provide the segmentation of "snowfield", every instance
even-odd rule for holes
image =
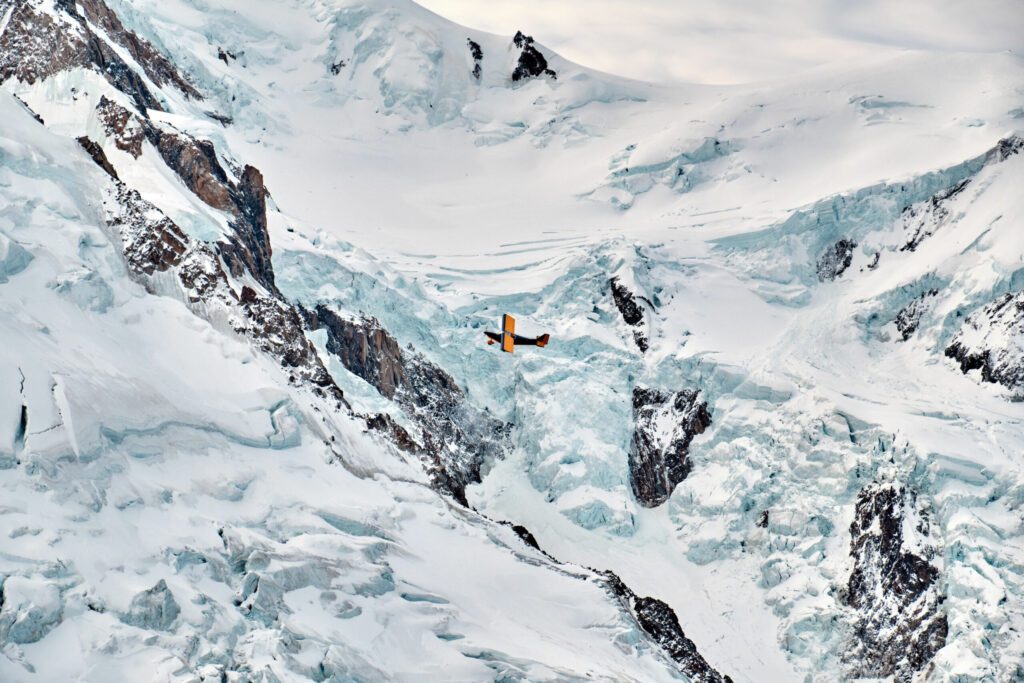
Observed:
[[[913,50],[810,69],[783,79],[742,85],[652,84],[598,72],[559,57],[539,35],[498,36],[459,26],[408,0],[90,0],[0,0],[0,680],[343,681],[399,680],[1024,681],[1024,61],[1011,51]],[[505,311],[517,316],[519,334],[551,333],[551,345],[502,355],[483,342]]]

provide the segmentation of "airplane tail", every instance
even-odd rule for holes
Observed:
[[[537,338],[537,347],[545,347],[549,341],[550,335],[546,333]]]

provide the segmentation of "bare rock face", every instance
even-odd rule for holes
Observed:
[[[511,76],[513,82],[519,81],[543,75],[553,78],[557,77],[556,72],[549,68],[546,58],[534,45],[534,39],[530,36],[525,35],[518,30],[513,39],[513,43],[521,52],[516,66]]]
[[[222,251],[237,248],[230,242],[204,243],[192,239],[156,207],[122,183],[117,183],[115,192],[105,206],[108,224],[119,233],[125,258],[132,276],[152,290],[158,287],[157,274],[169,271],[175,273],[182,297],[191,305],[199,307],[207,316],[211,310],[220,310],[235,332],[253,341],[257,348],[275,358],[299,380],[312,385],[319,391],[340,401],[344,398],[306,336],[303,321],[298,311],[274,290],[257,290],[248,286],[239,286],[225,268]]]
[[[941,190],[925,201],[905,208],[901,216],[902,229],[907,233],[906,242],[900,247],[900,251],[915,251],[922,242],[951,221],[950,202],[970,186],[974,178],[968,177],[948,188]],[[987,152],[984,160],[984,164],[999,163],[1024,150],[1024,138],[1013,135],[1000,140],[997,145]]]
[[[662,601],[652,597],[639,597],[612,571],[597,572],[604,578],[609,589],[631,613],[643,631],[649,635],[678,665],[681,672],[695,683],[731,683],[731,678],[723,675],[711,666],[700,653],[694,643],[686,636],[679,623],[677,616],[670,606]]]
[[[908,340],[918,328],[922,317],[931,308],[934,298],[938,293],[938,289],[931,289],[913,300],[898,312],[894,322],[904,342]]]
[[[695,436],[704,432],[711,423],[711,418],[706,402],[702,402],[698,391],[685,389],[670,395],[657,390],[636,386],[633,393],[633,411],[635,427],[628,458],[632,489],[638,502],[645,507],[657,507],[669,498],[676,485],[686,478],[692,467],[688,457],[690,444]]]
[[[166,131],[147,124],[145,133],[171,169],[178,174],[193,193],[208,205],[232,215],[233,238],[222,244],[220,251],[233,276],[239,277],[248,270],[266,289],[276,292],[271,256],[271,248],[266,217],[266,191],[261,173],[253,167],[245,166],[238,183],[231,181],[219,161],[213,144],[205,140],[198,140],[186,134]]]
[[[623,319],[627,324],[634,328],[633,333],[635,343],[642,352],[646,352],[649,346],[643,309],[638,302],[636,297],[616,276],[609,280],[613,300]]]
[[[481,79],[482,73],[482,68],[483,52],[481,46],[476,42],[471,39],[467,38],[467,45],[474,63],[474,66],[472,72],[473,77],[478,81]]]
[[[399,388],[407,385],[402,352],[397,340],[374,320],[348,320],[325,306],[317,306],[316,315],[317,324],[326,327],[328,331],[327,349],[336,356],[348,370],[371,384],[386,398],[394,399]]]
[[[905,208],[901,217],[903,229],[909,234],[906,242],[901,246],[900,251],[915,251],[917,247],[943,225],[949,217],[948,202],[961,193],[972,181],[968,177],[955,185],[932,196],[929,200],[918,205],[913,205]]]
[[[934,548],[928,514],[904,487],[890,483],[875,483],[862,490],[857,501],[854,520],[851,526],[851,553],[855,566],[849,578],[846,603],[856,611],[853,642],[845,657],[854,677],[892,677],[901,682],[910,682],[916,673],[923,670],[938,650],[944,646],[948,629],[946,617],[942,611],[938,569],[929,561]]]
[[[818,260],[816,269],[819,280],[823,282],[835,280],[842,275],[851,264],[854,248],[858,245],[854,241],[843,238],[834,243]]]
[[[1024,390],[1024,292],[1006,293],[970,315],[945,350],[945,355],[957,361],[964,373],[980,368],[982,381],[1001,384],[1017,392]]]
[[[89,22],[101,28],[116,42],[128,52],[143,69],[148,77],[159,87],[170,83],[186,95],[195,99],[202,99],[201,95],[180,75],[172,63],[167,59],[151,44],[125,28],[115,13],[101,0],[77,0],[77,5],[81,7]]]
[[[403,350],[395,338],[374,319],[350,319],[322,304],[312,312],[306,312],[310,327],[327,329],[328,335],[327,349],[351,372],[371,384],[384,396],[396,402],[420,428],[420,434],[411,435],[386,416],[373,416],[367,425],[388,435],[406,450],[420,454],[437,487],[466,506],[465,486],[480,481],[482,465],[486,459],[500,457],[506,446],[508,425],[473,407],[456,381],[442,369],[410,349]]]
[[[276,292],[271,256],[272,252],[266,216],[266,190],[262,174],[255,167],[245,166],[238,181],[232,181],[218,159],[217,151],[211,142],[197,139],[187,134],[165,128],[143,119],[112,101],[102,98],[97,108],[97,113],[107,133],[117,147],[137,158],[141,155],[143,141],[147,139],[159,153],[164,162],[198,198],[208,205],[232,215],[233,237],[222,243],[219,250],[233,276],[237,278],[247,271],[268,290]]]
[[[56,13],[50,14],[32,3],[21,0],[0,0],[0,15],[12,11],[6,27],[0,37],[0,83],[12,77],[30,84],[60,72],[78,67],[94,69],[120,90],[130,96],[143,115],[149,109],[162,111],[162,106],[140,77],[106,41],[94,32],[90,26],[98,26],[139,64],[152,81],[159,86],[169,83],[191,97],[201,99],[200,95],[152,45],[126,29],[114,13],[100,0],[60,1],[55,3]]]
[[[115,180],[119,179],[116,171],[110,163],[101,146],[86,136],[81,136],[76,139],[82,147],[105,172]]]
[[[229,211],[235,208],[231,195],[231,189],[227,175],[217,158],[216,150],[210,141],[197,140],[187,135],[162,129],[152,125],[146,125],[145,130],[147,138],[159,152],[164,161],[182,180],[189,189],[205,203],[214,208],[224,211]]]
[[[137,276],[146,276],[165,271],[179,264],[189,247],[190,240],[175,223],[158,211],[152,211],[153,205],[142,199],[139,193],[122,184],[117,187],[116,203],[108,207],[108,223],[121,234],[123,250],[130,270]]]
[[[272,262],[272,250],[266,214],[266,202],[267,192],[261,172],[253,166],[246,165],[243,169],[239,182],[235,185],[231,185],[231,196],[236,220],[231,224],[236,238],[230,241],[230,248],[223,248],[222,252],[236,277],[245,270],[253,274],[259,282],[269,289],[276,292]]]
[[[0,15],[11,12],[6,28],[0,36],[0,82],[13,78],[30,84],[60,71],[86,65],[87,47],[82,39],[66,30],[57,19],[39,11],[30,3],[17,0],[1,0],[0,5]]]
[[[108,137],[112,139],[118,148],[132,155],[132,157],[138,159],[142,153],[142,144],[146,137],[146,124],[137,116],[104,96],[100,100],[96,110],[99,120],[103,125]]]

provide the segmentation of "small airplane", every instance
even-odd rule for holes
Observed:
[[[484,332],[487,338],[487,345],[500,344],[503,352],[513,353],[516,345],[545,347],[549,341],[550,335],[544,334],[534,338],[525,337],[515,334],[515,319],[510,315],[504,314],[502,320],[502,332],[498,333],[489,331]]]

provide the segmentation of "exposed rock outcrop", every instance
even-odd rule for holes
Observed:
[[[901,216],[903,230],[908,234],[906,241],[900,248],[901,251],[915,251],[921,243],[950,221],[951,215],[949,205],[951,201],[966,190],[975,179],[972,175],[949,187],[939,191],[925,201],[906,207]],[[984,164],[999,163],[1024,150],[1024,138],[1013,135],[1000,140],[984,157]]]
[[[635,426],[628,457],[631,485],[637,501],[645,507],[655,507],[665,502],[670,496],[676,485],[685,479],[692,467],[688,457],[690,444],[695,436],[704,432],[711,423],[711,416],[698,391],[685,389],[670,395],[654,389],[637,386],[634,390],[632,400]]]
[[[232,275],[237,278],[247,271],[269,291],[276,293],[271,257],[272,253],[266,217],[266,190],[261,172],[251,166],[245,166],[237,183],[231,179],[219,161],[216,149],[212,143],[147,121],[107,98],[102,98],[97,107],[98,117],[116,146],[138,158],[142,152],[142,144],[145,139],[158,151],[164,162],[198,198],[208,205],[232,216],[231,227],[234,233],[220,245],[219,251]]]
[[[186,95],[195,99],[202,99],[200,93],[180,75],[174,65],[159,52],[152,44],[126,29],[116,14],[101,0],[77,0],[76,4],[82,8],[85,18],[92,24],[102,29],[110,39],[126,50],[137,64],[142,67],[148,77],[158,86],[162,87],[166,84],[171,84]]]
[[[949,216],[948,202],[965,190],[972,180],[968,178],[961,181],[952,187],[938,192],[925,202],[906,207],[901,216],[903,228],[909,235],[906,242],[900,247],[900,251],[914,251],[926,238],[930,236],[945,223]]]
[[[421,454],[437,486],[465,505],[465,486],[480,481],[482,464],[489,458],[499,457],[504,452],[509,426],[472,406],[454,379],[443,370],[412,350],[403,351],[395,338],[374,319],[348,318],[322,304],[305,314],[310,327],[328,332],[327,349],[351,372],[374,386],[382,395],[398,404],[420,428],[419,434],[411,435],[385,416],[374,417],[367,423],[370,427],[384,432],[407,450]]]
[[[622,606],[635,621],[638,627],[677,664],[680,671],[693,683],[732,683],[732,679],[715,670],[700,653],[695,643],[686,636],[673,609],[667,603],[652,597],[640,597],[613,571],[588,567],[589,571],[594,573],[597,579]],[[534,535],[525,527],[506,521],[498,521],[504,525],[510,527],[525,544],[539,551],[559,566],[566,564],[541,549]]]
[[[276,291],[272,262],[272,251],[266,213],[266,198],[268,194],[264,184],[262,173],[253,166],[245,165],[238,183],[230,185],[233,205],[236,219],[232,224],[235,239],[230,242],[230,250],[226,246],[222,251],[234,275],[238,275],[246,270],[254,275],[256,280],[272,291]]]
[[[102,96],[96,108],[97,115],[108,137],[113,140],[117,148],[130,154],[134,158],[138,159],[142,153],[142,144],[146,138],[146,124],[138,116],[104,96]]]
[[[627,324],[634,328],[633,333],[634,341],[641,352],[646,352],[649,346],[648,336],[647,338],[644,310],[637,301],[637,297],[616,277],[612,277],[609,281],[613,300],[623,319]]]
[[[816,270],[819,281],[832,281],[840,277],[852,263],[853,251],[858,244],[851,240],[844,238],[835,242],[817,261]]]
[[[230,66],[231,62],[237,60],[237,56],[234,52],[230,50],[226,50],[222,47],[218,47],[218,52],[217,57],[227,65]]]
[[[514,45],[521,50],[517,64],[511,76],[513,82],[544,75],[553,78],[557,77],[556,72],[549,68],[546,58],[534,45],[534,39],[530,36],[525,35],[519,30],[513,38]]]
[[[128,54],[157,86],[171,84],[190,97],[201,99],[200,95],[152,45],[126,29],[114,13],[100,0],[62,1],[55,3],[53,12],[47,12],[39,4],[17,0],[0,0],[0,17],[10,10],[10,18],[0,37],[0,83],[12,77],[31,84],[57,73],[78,67],[95,69],[114,86],[131,97],[143,115],[149,109],[162,111],[163,107],[142,78],[120,55],[114,45]],[[100,28],[102,35],[94,31],[93,27]]]
[[[216,150],[210,141],[198,140],[182,133],[171,131],[152,125],[146,125],[144,129],[147,139],[157,150],[168,167],[177,174],[189,189],[205,203],[214,208],[224,211],[230,211],[236,208],[233,203],[231,193],[232,188],[226,173],[217,158]]]
[[[481,46],[476,42],[471,39],[467,38],[467,45],[474,63],[472,71],[473,76],[478,82],[481,78],[482,74],[482,66],[483,52]]]
[[[77,141],[82,147],[105,172],[115,180],[120,180],[116,171],[110,163],[101,146],[86,136],[79,136]]]
[[[118,231],[122,240],[122,248],[130,270],[137,276],[146,276],[165,271],[180,263],[190,244],[190,240],[176,224],[160,212],[154,210],[153,205],[142,199],[139,193],[120,184],[117,191],[116,206],[108,206],[108,223]]]
[[[939,649],[944,646],[948,628],[945,614],[941,610],[942,596],[939,589],[939,570],[929,561],[935,553],[928,513],[909,490],[894,483],[874,483],[864,488],[859,495],[851,528],[851,554],[855,565],[848,582],[846,603],[855,610],[853,643],[844,657],[854,677],[892,677],[901,682],[908,682],[925,667]]]
[[[683,674],[695,683],[731,683],[731,678],[723,675],[711,666],[700,653],[694,643],[686,636],[679,623],[677,616],[670,606],[662,601],[651,597],[639,597],[612,571],[599,571],[612,594],[616,596],[635,618],[640,628],[652,638],[678,665]]]
[[[207,317],[225,320],[235,332],[252,340],[259,349],[275,358],[299,380],[308,382],[321,392],[341,401],[343,393],[335,384],[306,336],[302,320],[297,310],[274,290],[259,290],[235,282],[224,265],[223,251],[231,252],[237,246],[227,242],[207,243],[193,240],[155,206],[122,183],[117,183],[115,192],[106,206],[108,224],[119,232],[125,257],[132,275],[151,290],[159,288],[164,279],[155,277],[160,273],[173,270],[185,301]]]
[[[931,307],[934,302],[934,298],[938,293],[938,289],[931,289],[914,299],[900,310],[895,318],[894,323],[901,335],[903,341],[908,340],[918,328],[922,317]]]
[[[968,317],[945,350],[945,355],[956,360],[964,373],[979,369],[983,381],[1001,384],[1018,392],[1024,389],[1024,291],[1005,294],[976,311]]]

